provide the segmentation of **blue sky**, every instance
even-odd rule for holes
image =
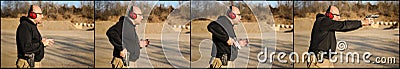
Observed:
[[[67,4],[69,6],[76,5],[74,6],[79,7],[81,6],[80,2],[82,1],[43,1],[46,2],[54,2],[58,4]],[[156,4],[164,4],[164,6],[168,6],[171,5],[175,8],[178,7],[178,1],[160,1]],[[267,3],[273,7],[276,7],[278,3],[278,1],[266,1]],[[362,1],[362,3],[366,3],[369,2],[373,5],[378,4],[376,3],[380,1]],[[119,1],[122,2],[130,2],[128,1]],[[351,2],[359,2],[357,1],[348,1]],[[35,1],[28,1],[31,2],[37,2]],[[4,1],[1,1],[2,4]],[[90,2],[88,1],[83,1],[86,2]]]
[[[278,1],[267,1],[268,4],[275,8],[277,7]]]
[[[179,3],[176,1],[159,1],[157,5],[160,4],[164,4],[164,6],[170,6],[171,5],[175,8],[177,8]]]
[[[178,1],[159,1],[157,5],[161,4],[165,4],[163,5],[166,6],[172,5],[174,8],[178,7],[178,3],[179,5]],[[267,3],[273,5],[271,6],[276,7],[277,6],[277,2],[279,1],[267,1]],[[261,1],[260,0],[260,2],[261,2]],[[264,3],[265,3],[265,2],[264,1]]]
[[[80,7],[81,6],[80,2],[82,1],[44,1],[42,2],[53,2],[57,4],[67,4],[67,6],[70,6],[75,5],[76,7]],[[31,3],[34,2],[38,2],[36,1],[27,1]],[[5,1],[1,1],[3,7],[3,2]],[[91,2],[89,1],[83,1],[84,2]]]
[[[80,2],[82,1],[57,1],[54,3],[61,4],[67,4],[69,6],[75,5],[76,7],[80,7],[81,6]],[[83,1],[86,2],[90,2],[88,1]]]

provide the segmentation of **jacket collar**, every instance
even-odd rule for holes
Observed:
[[[37,24],[35,24],[32,20],[25,16],[21,16],[23,17],[20,17],[20,22],[25,21],[26,21],[30,24],[37,26]]]

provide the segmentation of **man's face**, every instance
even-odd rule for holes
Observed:
[[[236,18],[234,19],[232,19],[232,21],[233,25],[234,25],[241,22],[241,14],[238,8],[236,7],[232,7],[232,12],[236,14]]]
[[[337,20],[336,21],[340,20],[340,13],[337,7],[331,7],[332,11],[331,9],[331,13],[332,13],[334,17],[333,20]]]
[[[137,14],[137,18],[135,20],[134,18],[134,23],[138,24],[139,22],[140,24],[143,18],[143,16],[141,10],[139,10],[135,12]]]
[[[130,19],[132,22],[133,23],[136,25],[139,25],[141,22],[143,18],[142,12],[141,11],[139,7],[133,6],[131,10],[135,13],[137,17],[135,18],[137,19],[131,19],[130,17]]]
[[[41,8],[37,6],[33,6],[33,12],[37,14],[37,18],[33,20],[39,24],[42,23],[43,14]]]

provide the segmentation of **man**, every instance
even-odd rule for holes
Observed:
[[[336,48],[336,42],[335,31],[338,31],[343,32],[355,30],[363,26],[364,25],[369,25],[370,23],[370,21],[366,19],[359,21],[361,20],[351,20],[339,21],[340,19],[340,14],[338,8],[334,6],[329,6],[325,14],[326,15],[320,14],[318,14],[316,18],[317,18],[315,22],[314,23],[313,29],[312,29],[310,45],[308,52],[311,52],[319,54],[318,56],[317,59],[320,60],[321,56],[319,56],[323,52],[328,52],[321,57],[323,57],[323,63],[313,62],[307,64],[307,67],[316,68],[321,68],[319,67],[325,68],[325,67],[329,68],[333,68],[333,63],[329,61],[329,57],[330,58],[334,55],[327,55],[329,54],[329,50],[331,50],[331,52],[335,52]],[[310,57],[311,61],[315,59]]]
[[[238,8],[233,6],[229,6],[229,8],[226,14],[228,16],[219,16],[217,20],[210,23],[207,27],[208,31],[211,32],[212,36],[212,40],[215,46],[217,51],[215,55],[216,56],[212,55],[216,59],[211,59],[211,63],[210,67],[213,68],[223,68],[232,67],[234,66],[232,62],[233,61],[237,58],[238,50],[238,49],[242,48],[239,46],[246,46],[247,44],[248,43],[243,43],[243,41],[236,42],[236,37],[233,27],[235,24],[240,23],[241,15],[240,17],[240,12]]]
[[[112,68],[127,68],[127,66],[123,64],[129,64],[130,67],[134,67],[136,66],[135,62],[138,58],[140,53],[140,49],[147,46],[149,44],[145,43],[148,41],[138,41],[138,38],[135,29],[135,25],[139,24],[143,18],[141,10],[137,7],[133,6],[129,11],[127,17],[121,16],[119,20],[116,24],[109,28],[106,34],[109,39],[110,43],[114,46],[113,54],[113,58],[111,62],[112,66]],[[135,56],[133,57],[129,57],[130,60],[123,61],[123,59],[128,52],[129,50],[130,55],[128,56]],[[129,62],[127,61],[133,61],[131,62],[127,63]],[[129,39],[131,40],[126,40]]]
[[[28,13],[28,17],[24,16],[20,18],[20,23],[17,29],[16,36],[17,48],[18,58],[16,62],[17,69],[18,68],[33,68],[33,67],[37,68],[41,66],[41,65],[40,61],[43,59],[44,55],[44,46],[52,46],[54,42],[54,40],[52,39],[42,38],[40,32],[38,31],[37,24],[41,24],[42,22],[43,15],[40,7],[35,5],[31,5],[29,10]]]

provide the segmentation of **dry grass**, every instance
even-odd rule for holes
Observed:
[[[75,29],[70,21],[43,21],[43,24],[39,25],[39,30],[42,36],[42,37],[46,37],[51,39],[55,39],[55,43],[54,47],[46,47],[45,50],[45,56],[43,60],[41,61],[42,63],[42,67],[47,68],[64,68],[68,67],[85,68],[92,68],[94,65],[94,53],[93,55],[94,47],[94,38],[93,31],[87,31]],[[16,30],[19,24],[19,19],[13,18],[1,18],[1,40],[2,38],[1,45],[1,67],[4,68],[9,68],[16,67],[15,65],[15,61],[17,58],[17,48],[15,40]]]
[[[75,25],[69,21],[43,21],[43,23],[38,25],[38,28],[41,30],[79,30],[75,28],[74,27],[73,25]],[[1,29],[4,30],[2,29],[7,30],[16,30],[19,24],[19,17],[18,19],[16,18],[0,18],[2,19],[1,24]]]

